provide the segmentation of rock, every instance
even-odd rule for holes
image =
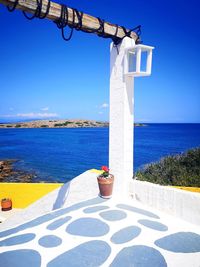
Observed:
[[[17,161],[18,160],[1,160],[0,163],[0,182],[25,182],[27,183],[34,182],[33,179],[36,178],[37,178],[37,176],[36,174],[23,171],[19,170],[13,168],[13,163]]]

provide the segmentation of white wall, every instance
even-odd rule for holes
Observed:
[[[189,222],[200,226],[200,194],[182,190],[166,186],[163,186],[146,182],[134,180],[130,184],[130,193],[133,197],[135,199],[143,203],[144,204],[174,216],[182,219]]]
[[[97,181],[97,174],[90,171],[87,171],[76,177],[69,182],[65,183],[62,187],[58,188],[39,199],[28,207],[13,215],[2,223],[0,225],[0,231],[5,230],[33,219],[49,212],[60,208],[64,208],[87,199],[93,198],[98,196],[99,191]]]

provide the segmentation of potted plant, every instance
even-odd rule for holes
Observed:
[[[8,198],[5,198],[1,200],[1,203],[2,211],[7,211],[12,209],[12,200]]]
[[[109,168],[106,166],[102,166],[102,168],[101,168],[103,172],[97,177],[99,187],[100,195],[103,198],[110,198],[112,197],[112,193],[113,187],[114,177],[113,175],[109,173]]]

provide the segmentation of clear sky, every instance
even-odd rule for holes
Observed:
[[[109,51],[110,39],[99,38],[95,35],[75,31],[71,42],[66,42],[62,39],[60,31],[52,21],[36,19],[30,21],[25,18],[21,11],[9,12],[4,6],[0,4],[0,91],[1,95],[0,114],[0,121],[5,121],[38,118],[49,118],[54,116],[60,118],[77,118],[103,120],[109,120]],[[84,0],[78,1],[71,0],[62,2],[70,6],[89,14],[100,17],[110,22],[132,28],[140,24],[142,25],[142,36],[143,44],[155,46],[153,60],[152,77],[135,78],[135,121],[140,122],[200,122],[200,33],[199,4],[197,0],[183,1],[175,0],[161,1],[151,0],[147,1],[143,0],[138,1],[128,0],[123,1],[109,0]]]

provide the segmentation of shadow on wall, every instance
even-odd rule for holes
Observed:
[[[68,196],[70,188],[70,182],[65,183],[60,189],[59,189],[57,197],[53,206],[53,210],[55,210],[63,207],[64,204]]]

